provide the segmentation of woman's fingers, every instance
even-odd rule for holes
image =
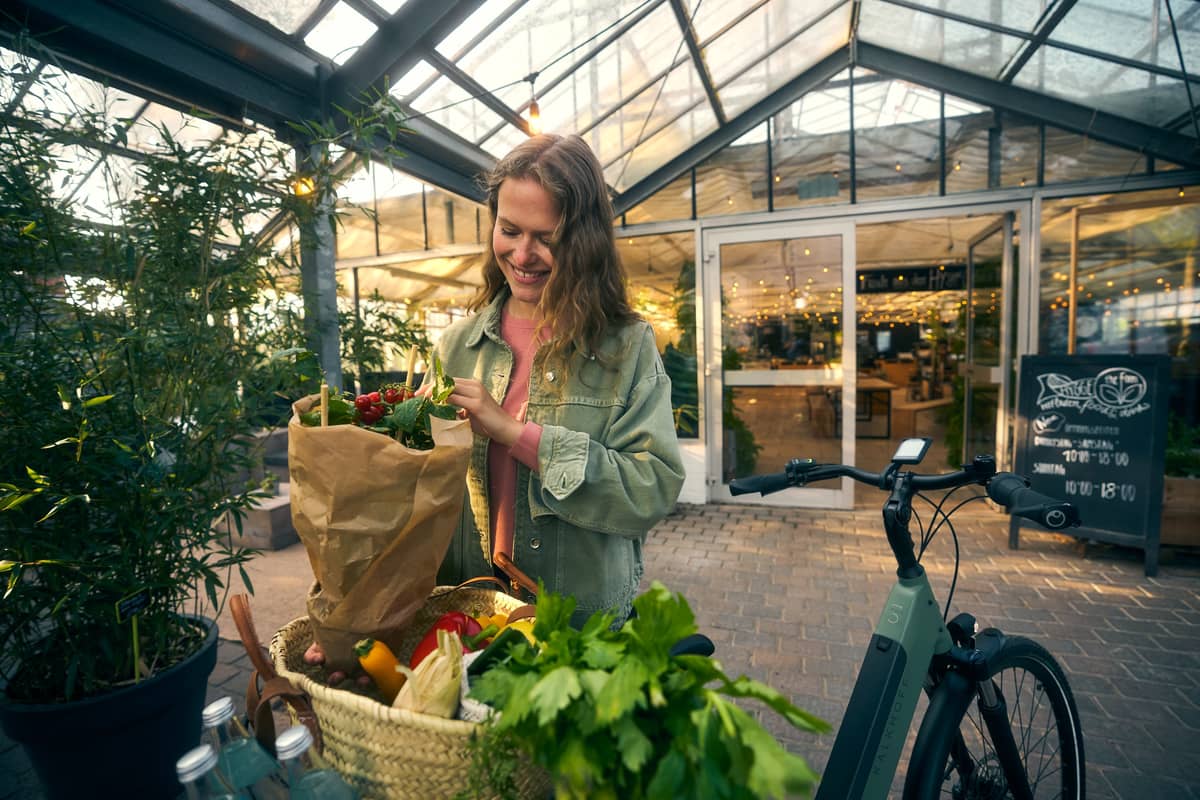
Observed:
[[[325,661],[325,655],[320,645],[315,640],[307,649],[304,654],[303,659],[306,664],[313,665],[322,665]]]

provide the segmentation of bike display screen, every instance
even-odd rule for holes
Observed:
[[[922,461],[931,443],[931,438],[908,438],[901,442],[892,458],[892,463],[907,464],[917,464]]]

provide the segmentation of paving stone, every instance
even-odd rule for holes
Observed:
[[[1194,747],[1200,729],[1200,557],[1182,553],[1163,563],[1156,578],[1144,577],[1141,551],[1112,547],[1080,547],[1071,537],[1022,531],[1020,550],[1007,549],[1007,518],[979,506],[968,506],[955,517],[962,560],[952,608],[975,613],[981,624],[1036,638],[1062,662],[1075,691],[1089,757],[1088,788],[1092,800],[1139,798],[1200,800],[1200,751]],[[717,644],[717,656],[731,677],[744,674],[773,686],[807,710],[836,725],[840,722],[862,658],[896,572],[879,527],[878,512],[840,512],[713,504],[683,504],[647,536],[645,585],[656,578],[687,598],[703,631]],[[257,591],[252,601],[260,634],[266,641],[274,630],[304,613],[304,598],[311,576],[302,546],[296,545],[260,556],[248,566]],[[230,620],[222,619],[218,666],[209,680],[209,700],[228,694],[240,707],[252,667]],[[0,736],[0,800],[43,800],[22,750]],[[797,732],[771,712],[757,708],[752,712],[789,749],[820,771],[825,765],[835,737]],[[942,532],[922,559],[939,599],[944,601],[954,569],[950,540]],[[902,759],[894,786],[901,787],[906,764]]]

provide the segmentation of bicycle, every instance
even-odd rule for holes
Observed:
[[[957,538],[949,517],[968,502],[989,497],[1011,513],[1034,521],[1053,531],[1080,524],[1077,508],[1030,490],[1027,481],[1012,473],[997,473],[993,458],[979,455],[957,472],[925,476],[904,468],[921,463],[931,439],[905,439],[884,471],[878,474],[847,465],[819,464],[810,459],[791,459],[782,473],[735,479],[729,484],[732,494],[768,493],[844,476],[891,493],[883,506],[884,529],[898,565],[897,578],[868,646],[816,796],[818,800],[886,798],[922,691],[930,698],[908,764],[902,797],[908,800],[1054,797],[1076,800],[1085,796],[1083,739],[1076,704],[1063,670],[1045,648],[1024,636],[1007,636],[993,627],[978,632],[975,617],[964,612],[947,621],[958,574]],[[939,609],[920,559],[941,527],[947,526],[955,543],[955,563],[945,609]],[[957,489],[971,485],[985,486],[987,495],[973,494],[945,512],[943,507]],[[914,495],[934,507],[926,526],[912,508]],[[936,504],[921,491],[950,489]],[[919,550],[909,533],[914,518],[921,536]]]

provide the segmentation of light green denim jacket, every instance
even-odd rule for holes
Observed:
[[[567,378],[546,366],[543,350],[534,357],[526,419],[543,426],[538,452],[540,475],[518,463],[513,561],[520,569],[553,591],[573,595],[578,603],[573,621],[578,626],[597,609],[615,610],[620,620],[627,616],[643,573],[642,547],[648,530],[672,510],[685,479],[670,402],[671,390],[649,324],[638,321],[611,332],[594,358],[574,354]],[[513,364],[513,353],[500,335],[501,310],[508,296],[506,291],[479,313],[452,325],[441,336],[436,348],[448,376],[478,378],[499,403],[504,398]],[[473,577],[492,574],[487,465],[488,438],[476,435],[467,476],[468,497],[459,526],[438,576],[439,584],[452,585]]]

